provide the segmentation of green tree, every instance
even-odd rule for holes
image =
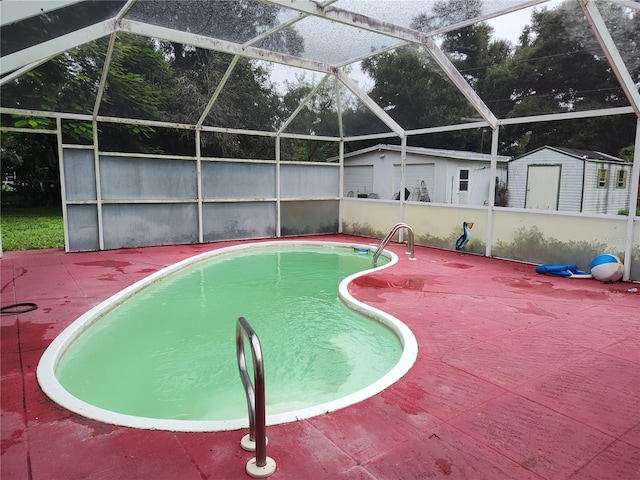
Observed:
[[[628,161],[633,161],[635,152],[635,147],[634,145],[630,145],[623,148],[619,151],[618,157]]]
[[[374,85],[369,94],[389,115],[405,129],[413,129],[452,123],[460,123],[460,118],[472,115],[472,110],[464,98],[430,59],[413,47],[404,47],[366,59],[362,63],[362,69],[374,79]]]
[[[627,105],[628,101],[576,2],[565,2],[555,9],[534,10],[531,24],[524,29],[514,53],[504,65],[489,70],[488,81],[498,96],[499,111],[511,117],[615,107]],[[504,153],[517,155],[546,144],[569,147],[597,150],[616,155],[620,149],[633,141],[634,128],[631,116],[552,122],[536,125],[519,125],[506,128],[501,149]],[[616,18],[618,29],[612,33],[619,40],[637,37],[637,20],[625,15],[621,7],[609,6],[604,12],[608,18]],[[637,77],[639,72],[632,70],[632,76]]]
[[[46,111],[57,111],[89,114],[93,111],[106,54],[108,38],[102,38],[68,51],[2,87],[2,105],[6,107],[23,108]],[[157,49],[152,40],[127,34],[120,34],[115,44],[105,90],[101,103],[100,114],[123,117],[155,119],[162,115],[165,100],[167,96],[166,85],[170,75],[170,67],[164,59],[163,53]],[[69,135],[73,141],[91,140],[91,129],[79,129],[76,122],[67,121],[64,125],[64,133]]]
[[[165,58],[164,54],[153,40],[129,34],[119,33],[114,49],[109,69],[105,91],[100,106],[100,114],[126,118],[141,118],[159,120],[163,118],[167,105],[167,99],[169,95],[168,84],[172,74],[171,67]]]
[[[363,62],[363,68],[374,80],[374,86],[370,94],[402,127],[410,129],[449,124],[458,124],[470,117],[478,117],[477,113],[431,58],[428,54],[411,46],[376,56]],[[507,41],[491,41],[492,28],[484,22],[443,34],[441,47],[468,82],[483,99],[494,95],[493,86],[487,79],[489,75],[488,67],[502,64],[509,54],[511,48]],[[417,15],[411,24],[414,29],[429,33],[439,28],[466,20],[479,14],[482,2],[478,0],[470,1],[456,0],[452,2],[436,1],[431,11]],[[459,149],[482,149],[482,131],[433,135],[413,139],[420,144]],[[486,143],[489,148],[489,135]]]
[[[331,77],[322,83],[314,94],[292,120],[286,131],[312,135],[339,136],[339,117],[336,99],[336,77]],[[287,148],[282,150],[282,158],[303,161],[321,161],[338,154],[339,148],[337,142],[328,142],[309,139],[292,139],[285,142]],[[314,89],[314,85],[304,77],[298,77],[295,82],[285,82],[286,90],[282,100],[284,117],[289,118]]]
[[[216,37],[242,44],[278,25],[279,8],[265,3],[246,0],[239,0],[231,2],[198,1],[189,1],[189,9],[175,2],[153,1],[137,4],[138,14],[156,19],[172,18],[172,28],[184,29],[197,34],[215,33]],[[282,118],[280,99],[270,79],[270,70],[262,63],[242,58],[237,63],[204,123],[208,125],[257,130],[274,130]],[[172,42],[162,41],[161,46],[174,69],[167,111],[171,113],[170,120],[183,123],[196,123],[202,114],[223,77],[232,59],[230,55]],[[231,134],[213,134],[202,136],[203,150],[209,155],[260,157],[273,151],[273,141],[264,137],[250,137]],[[254,46],[274,49],[283,53],[298,55],[304,50],[304,41],[293,27],[269,36]],[[182,140],[188,145],[193,145],[193,132],[182,132]]]
[[[88,114],[92,113],[96,99],[108,42],[107,37],[83,45],[68,51],[2,87],[2,105],[6,107]],[[166,87],[170,74],[170,67],[152,40],[125,34],[116,41],[108,79],[101,105],[101,114],[125,117],[156,119],[162,115],[166,101]],[[12,151],[22,159],[22,164],[16,167],[18,179],[33,189],[42,182],[53,183],[57,191],[59,180],[56,137],[52,135],[28,135],[4,132],[2,136],[2,147],[5,159]],[[104,150],[116,149],[120,151],[149,151],[148,142],[153,129],[149,127],[101,124],[100,148]],[[90,123],[64,119],[62,126],[64,141],[68,143],[92,143],[93,130]],[[13,115],[2,117],[2,124],[23,128],[46,129],[54,128],[56,122],[51,119]]]

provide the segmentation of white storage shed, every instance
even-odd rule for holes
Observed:
[[[508,171],[509,207],[526,208],[544,210],[555,210],[590,213],[616,214],[629,208],[632,163],[600,152],[557,147],[544,146],[523,155],[509,162]]]

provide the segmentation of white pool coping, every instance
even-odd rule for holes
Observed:
[[[176,420],[141,417],[118,413],[97,407],[81,400],[69,393],[60,383],[55,374],[60,359],[73,342],[104,315],[118,305],[148,286],[183,268],[213,257],[250,249],[274,247],[308,246],[375,250],[376,246],[353,243],[287,240],[250,243],[227,247],[199,254],[162,269],[120,291],[79,317],[53,340],[41,358],[36,371],[37,379],[44,393],[59,405],[73,412],[88,418],[111,424],[135,428],[175,431],[195,432],[235,430],[249,427],[248,417],[230,420]],[[344,397],[325,403],[289,412],[270,415],[267,408],[266,425],[276,425],[313,417],[352,405],[380,393],[405,375],[416,361],[418,352],[417,341],[410,329],[396,317],[358,301],[348,291],[347,285],[355,279],[371,272],[387,268],[398,262],[398,256],[385,249],[382,254],[391,260],[385,265],[360,272],[344,278],[339,285],[339,297],[349,308],[383,324],[398,336],[403,349],[398,363],[385,375],[370,385]]]

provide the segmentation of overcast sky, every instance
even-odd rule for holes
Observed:
[[[506,39],[514,44],[518,42],[518,39],[523,28],[526,24],[530,23],[531,15],[533,10],[543,8],[554,9],[564,0],[554,0],[539,6],[525,9],[493,19],[487,22],[494,27],[494,38]]]

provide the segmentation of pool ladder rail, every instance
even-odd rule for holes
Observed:
[[[246,466],[246,473],[253,478],[267,478],[276,471],[276,462],[271,458],[267,456],[266,449],[267,445],[266,428],[266,404],[264,374],[264,365],[262,351],[259,339],[255,331],[244,317],[239,317],[236,329],[236,351],[239,371],[246,394],[249,416],[249,427],[250,433],[244,436],[241,441],[241,446],[244,450],[256,452],[256,457],[249,460]],[[246,334],[250,344],[253,362],[254,378],[253,384],[248,373],[244,348],[244,338]]]
[[[407,254],[410,255],[409,260],[415,260],[414,249],[415,245],[414,238],[414,233],[411,227],[405,223],[396,223],[389,232],[381,242],[375,251],[373,257],[373,266],[376,267],[379,256],[392,238],[399,230],[406,229],[408,233],[407,248]]]

